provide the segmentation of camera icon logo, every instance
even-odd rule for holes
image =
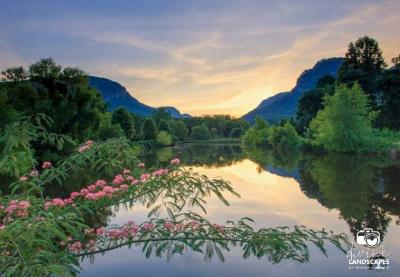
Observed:
[[[380,244],[380,233],[377,231],[372,230],[374,229],[368,228],[364,228],[364,229],[357,232],[357,238],[356,236],[357,244],[361,245],[365,245],[369,247],[374,247]]]

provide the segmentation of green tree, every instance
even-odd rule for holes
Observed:
[[[158,130],[160,131],[164,131],[169,134],[171,133],[170,127],[168,121],[164,119],[161,119],[158,124]]]
[[[108,113],[101,114],[99,127],[96,133],[96,139],[104,141],[111,138],[116,138],[123,137],[124,135],[124,131],[118,123],[113,123],[112,120],[112,114],[107,112]]]
[[[400,62],[400,55],[397,59],[399,59],[396,64],[396,57],[392,60],[395,63],[393,67],[384,71],[383,72],[378,84],[379,89],[382,93],[382,98],[381,111],[378,118],[380,126],[386,127],[391,129],[400,130]]]
[[[210,138],[213,139],[217,139],[218,137],[218,132],[216,128],[211,128],[210,131]]]
[[[63,71],[61,66],[56,64],[51,58],[46,59],[42,59],[30,66],[27,77],[25,75],[27,71],[22,68],[17,68],[6,69],[3,73],[4,78],[15,80],[12,82],[1,82],[0,87],[6,91],[6,102],[18,112],[28,115],[34,115],[42,113],[53,119],[56,122],[49,131],[70,136],[74,139],[81,140],[87,139],[88,134],[93,133],[98,127],[100,119],[100,114],[105,111],[106,105],[101,96],[96,90],[90,88],[88,84],[87,76],[82,70],[75,68],[65,68]]]
[[[156,139],[157,131],[157,129],[153,119],[151,118],[146,118],[143,124],[142,132],[145,140],[152,140]]]
[[[240,128],[234,128],[231,130],[230,137],[235,138],[239,138],[242,134],[242,129]]]
[[[335,79],[332,75],[327,75],[318,80],[316,88],[304,93],[299,100],[298,105],[296,116],[296,128],[300,133],[304,133],[308,127],[310,122],[323,107],[323,99],[325,95],[332,95],[334,92],[334,87]]]
[[[345,59],[340,69],[339,68],[337,79],[339,83],[350,85],[357,81],[372,102],[372,106],[374,109],[378,105],[379,97],[376,85],[376,82],[382,71],[386,66],[383,57],[382,52],[377,41],[367,36],[359,38],[356,42],[349,43],[348,51],[345,56]]]
[[[196,126],[192,128],[192,130],[191,135],[192,139],[197,140],[209,140],[210,138],[210,132],[207,126],[203,125],[199,125],[201,126]]]
[[[185,139],[188,134],[188,130],[186,127],[186,126],[183,121],[179,120],[172,120],[171,122],[170,120],[171,131],[172,135],[178,139],[180,141]]]
[[[157,134],[156,141],[159,146],[168,146],[172,145],[172,139],[170,135],[166,132],[165,131],[161,131]]]
[[[256,116],[255,120],[254,129],[259,130],[265,129],[269,127],[269,126],[268,122],[261,117],[260,116]]]
[[[54,60],[51,58],[44,58],[42,59],[41,59],[37,62],[33,64],[29,67],[29,74],[31,78],[40,79],[56,79],[60,75],[62,68],[61,66],[56,64]]]
[[[359,85],[355,84],[352,88],[342,85],[337,87],[333,96],[325,96],[324,101],[324,107],[311,122],[310,127],[314,145],[322,147],[330,151],[356,152],[367,151],[370,145],[371,140],[373,136],[373,130],[371,126],[371,122],[374,117],[374,113],[372,113],[368,102],[368,98],[363,92]]]
[[[301,138],[296,131],[294,127],[290,122],[286,122],[283,126],[279,126],[275,125],[270,128],[269,133],[268,141],[271,146],[276,149],[280,151],[294,150],[301,146],[302,142]]]
[[[133,140],[135,136],[135,128],[133,119],[128,111],[124,108],[118,108],[112,112],[112,123],[115,124],[119,124],[123,130],[127,138]]]

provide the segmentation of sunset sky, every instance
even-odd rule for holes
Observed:
[[[28,65],[42,57],[53,57],[59,64],[78,66],[90,74],[105,77],[119,82],[127,88],[134,97],[151,106],[175,106],[182,112],[194,115],[223,113],[240,116],[257,106],[260,101],[279,92],[290,90],[294,85],[299,74],[305,69],[312,67],[319,59],[334,56],[343,56],[349,42],[367,34],[378,40],[388,64],[392,57],[400,54],[400,4],[400,0],[376,1],[361,0],[357,1],[308,1],[304,0],[292,1],[221,1],[215,0],[183,1],[116,1],[82,1],[74,0],[54,1],[28,1],[0,0],[0,68],[18,65]]]

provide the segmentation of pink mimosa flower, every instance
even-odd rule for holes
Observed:
[[[89,193],[89,190],[84,188],[82,190],[81,188],[80,195],[83,196],[84,196]]]
[[[170,163],[173,165],[179,165],[180,163],[180,159],[176,158],[177,159],[172,159]]]
[[[29,175],[32,176],[38,176],[39,175],[38,171],[34,169],[34,170],[31,171]]]
[[[80,193],[78,192],[73,192],[70,194],[70,198],[73,199],[74,199],[80,195]]]
[[[99,227],[101,228],[97,228],[95,231],[97,236],[101,236],[104,235],[105,231],[105,228],[103,227]]]
[[[174,224],[170,222],[166,222],[164,225],[164,227],[168,230],[172,230],[176,227],[175,226]]]
[[[153,223],[146,223],[144,224],[143,225],[143,229],[146,231],[152,231],[155,227]]]
[[[106,186],[103,188],[103,192],[107,194],[112,194],[114,192],[114,188],[110,186]]]
[[[42,167],[43,169],[47,169],[51,167],[52,165],[53,164],[49,161],[45,161],[44,163],[43,161]]]
[[[105,180],[97,180],[95,184],[97,187],[101,187],[101,188],[105,186],[107,184]]]
[[[90,185],[86,188],[91,192],[94,192],[96,190],[96,186],[94,185]]]
[[[142,162],[141,161],[138,165],[139,168],[144,168],[145,166],[146,165]]]
[[[23,182],[24,182],[28,180],[29,179],[25,176],[22,176],[18,179]]]

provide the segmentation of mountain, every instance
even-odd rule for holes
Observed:
[[[256,116],[260,116],[271,122],[277,122],[284,118],[289,118],[295,116],[296,113],[298,100],[302,96],[304,92],[314,88],[318,80],[325,75],[329,75],[336,76],[338,70],[343,62],[344,58],[338,57],[323,59],[319,61],[310,69],[304,70],[297,80],[296,85],[290,92],[282,92],[277,94],[262,101],[256,108],[245,115],[242,118],[250,122],[254,122]]]
[[[89,76],[89,85],[97,89],[101,94],[103,98],[108,105],[108,109],[111,111],[115,110],[116,108],[123,107],[129,111],[140,116],[147,116],[151,115],[153,111],[157,108],[146,105],[142,103],[130,95],[126,88],[117,82],[104,78],[93,76]],[[190,117],[190,115],[186,114],[181,114],[176,108],[172,107],[161,107],[170,113],[171,116],[175,118]]]

